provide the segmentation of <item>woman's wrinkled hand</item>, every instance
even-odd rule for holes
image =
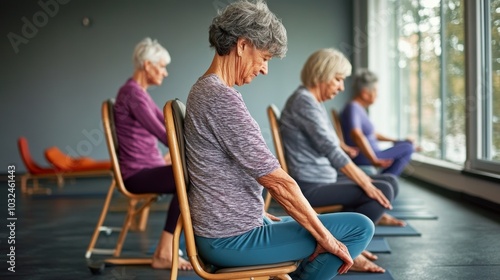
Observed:
[[[344,244],[332,237],[333,240],[326,241],[324,247],[318,242],[315,250],[312,255],[307,259],[312,262],[319,254],[326,253],[331,253],[336,256],[340,258],[343,262],[343,263],[338,270],[338,274],[343,274],[347,272],[353,264],[354,262],[347,248]]]

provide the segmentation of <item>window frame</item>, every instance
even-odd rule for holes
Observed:
[[[490,17],[489,8],[490,0],[479,1],[471,0],[464,0],[465,15],[466,66],[466,112],[469,116],[466,128],[467,146],[467,159],[464,167],[465,171],[472,172],[482,171],[500,174],[500,162],[484,159],[490,157],[489,150],[491,146],[491,137],[492,129],[491,125],[492,107],[491,60],[491,50],[488,43],[491,37],[490,28]]]

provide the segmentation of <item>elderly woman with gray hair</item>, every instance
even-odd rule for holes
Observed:
[[[149,38],[146,38],[136,45],[133,55],[133,61],[135,69],[133,74],[119,90],[116,99],[114,109],[115,125],[118,142],[118,157],[124,183],[127,190],[133,193],[150,193],[175,194],[170,204],[165,225],[155,252],[153,256],[152,267],[160,269],[169,269],[172,265],[172,249],[173,233],[180,213],[178,201],[175,192],[175,186],[169,153],[164,158],[157,147],[158,141],[167,146],[166,133],[163,115],[147,91],[149,86],[160,86],[167,75],[166,65],[170,63],[171,58],[167,50],[156,41]],[[181,258],[179,262],[179,268],[185,270],[192,269],[191,263]]]
[[[378,93],[378,78],[375,73],[367,69],[359,69],[354,78],[353,85],[354,96],[353,100],[346,105],[342,112],[341,117],[342,128],[346,144],[350,146],[354,146],[359,148],[361,152],[353,160],[356,164],[363,165],[372,165],[382,168],[381,174],[391,174],[399,176],[411,159],[412,153],[419,150],[419,147],[415,147],[412,138],[402,139],[398,139],[384,135],[376,131],[375,127],[368,115],[367,110],[376,100]],[[393,146],[383,150],[379,145],[379,141],[392,142]]]
[[[343,211],[356,212],[366,215],[375,223],[395,225],[405,225],[400,221],[385,213],[385,209],[391,209],[391,201],[396,197],[398,190],[397,179],[389,175],[376,175],[369,177],[353,163],[341,148],[339,140],[329,120],[327,112],[322,103],[333,98],[344,89],[344,79],[351,74],[351,64],[343,54],[334,49],[321,49],[310,55],[303,67],[301,74],[302,85],[297,88],[287,101],[280,118],[280,129],[286,153],[286,158],[290,175],[296,180],[306,198],[312,206],[316,207],[335,204],[343,205]],[[354,260],[353,270],[362,271],[383,272],[384,270],[369,260],[377,258],[367,251]]]
[[[229,5],[214,18],[209,29],[209,43],[216,51],[209,69],[194,83],[188,96],[185,123],[187,165],[190,178],[189,199],[194,231],[200,256],[207,262],[218,267],[226,267],[267,264],[293,260],[302,260],[299,269],[291,275],[295,279],[330,279],[339,273],[346,273],[353,263],[351,256],[356,256],[364,250],[373,235],[373,223],[363,215],[352,213],[317,215],[303,195],[295,181],[284,171],[268,148],[257,124],[248,111],[241,95],[234,87],[250,83],[258,74],[268,74],[268,62],[273,57],[283,57],[287,49],[286,31],[281,22],[262,1],[238,1]],[[277,218],[263,212],[263,186],[280,203],[291,217],[279,222],[270,221]]]

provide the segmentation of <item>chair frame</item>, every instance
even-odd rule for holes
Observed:
[[[51,167],[43,167],[38,164],[31,156],[27,139],[24,137],[18,137],[17,143],[21,158],[26,168],[26,173],[20,176],[21,182],[21,193],[32,195],[30,194],[41,193],[49,194],[53,191],[49,188],[40,186],[39,181],[41,179],[55,179],[58,187],[62,187],[64,183],[64,179],[61,173],[58,172],[55,168]],[[29,189],[28,184],[29,180],[32,180],[33,185]]]
[[[27,141],[23,136],[18,139],[18,147],[21,154],[21,157],[27,170],[27,172],[21,176],[21,192],[28,195],[42,193],[49,194],[53,193],[51,189],[46,187],[41,187],[39,183],[39,179],[55,179],[59,188],[63,187],[66,178],[83,177],[106,176],[112,176],[112,171],[102,169],[96,170],[74,171],[69,171],[61,170],[53,166],[49,168],[42,167],[31,158]],[[33,184],[31,188],[28,187],[29,180],[33,180]],[[35,172],[34,167],[39,172]]]
[[[283,170],[288,173],[288,169],[286,161],[285,152],[283,144],[279,127],[280,115],[279,109],[273,104],[268,106],[267,111],[272,136],[277,158]],[[338,212],[342,210],[343,206],[341,205],[328,205],[324,206],[313,207],[317,214],[325,213]],[[264,207],[266,211],[269,209],[272,199],[272,195],[268,192],[265,198],[265,203]]]
[[[205,279],[291,279],[287,274],[296,270],[298,262],[289,262],[259,266],[252,266],[233,268],[221,269],[214,272],[208,270],[199,256],[197,252],[188,199],[187,194],[187,186],[189,182],[185,159],[183,127],[184,123],[185,108],[184,104],[177,99],[168,101],[164,107],[165,123],[167,131],[167,138],[172,161],[172,165],[181,214],[174,232],[173,257],[173,262],[170,279],[177,279],[178,269],[178,253],[180,233],[184,229],[188,257],[196,274]]]
[[[134,230],[144,231],[146,227],[148,217],[151,204],[158,200],[159,194],[152,193],[142,194],[133,194],[126,189],[122,177],[117,154],[118,145],[115,132],[113,111],[114,99],[108,99],[102,103],[101,113],[107,146],[112,165],[113,179],[111,183],[99,218],[87,250],[85,256],[88,260],[94,254],[102,254],[113,255],[114,258],[107,259],[103,262],[121,265],[151,264],[153,258],[118,258],[121,253],[126,236],[129,230]],[[112,199],[115,190],[117,190],[127,198],[129,203],[125,220],[121,228],[104,226],[104,222],[106,218]],[[103,249],[95,248],[96,243],[101,231],[105,231],[108,235],[115,230],[120,232],[115,249]]]

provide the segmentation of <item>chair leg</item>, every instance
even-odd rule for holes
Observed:
[[[56,177],[57,182],[57,186],[61,189],[64,184],[64,178],[62,174],[57,174]]]
[[[91,257],[92,252],[94,249],[101,230],[104,222],[107,215],[110,204],[116,185],[115,179],[114,181],[113,179],[110,186],[99,218],[90,242],[86,253],[85,256],[87,259]]]
[[[173,236],[172,258],[172,265],[170,277],[170,280],[176,280],[177,278],[178,273],[179,257],[180,236],[182,229],[182,220],[180,216],[179,216]]]
[[[142,232],[146,230],[149,215],[150,209],[152,207],[148,206],[144,208],[138,218],[137,230]]]
[[[135,213],[137,205],[140,201],[136,199],[130,199],[129,201],[129,205],[127,211],[127,213]],[[131,215],[133,216],[131,220],[130,227],[129,229],[133,231],[139,231],[139,221],[137,221],[138,217],[137,215]]]
[[[27,193],[27,182],[30,177],[30,176],[28,173],[21,176],[21,191],[23,194]]]
[[[138,200],[136,199],[132,199],[130,200],[129,201],[129,209],[128,207],[126,218],[119,236],[118,239],[114,255],[114,257],[119,257],[121,253],[125,239],[129,229],[131,229],[133,222],[136,217],[136,209],[135,209],[138,202]]]

